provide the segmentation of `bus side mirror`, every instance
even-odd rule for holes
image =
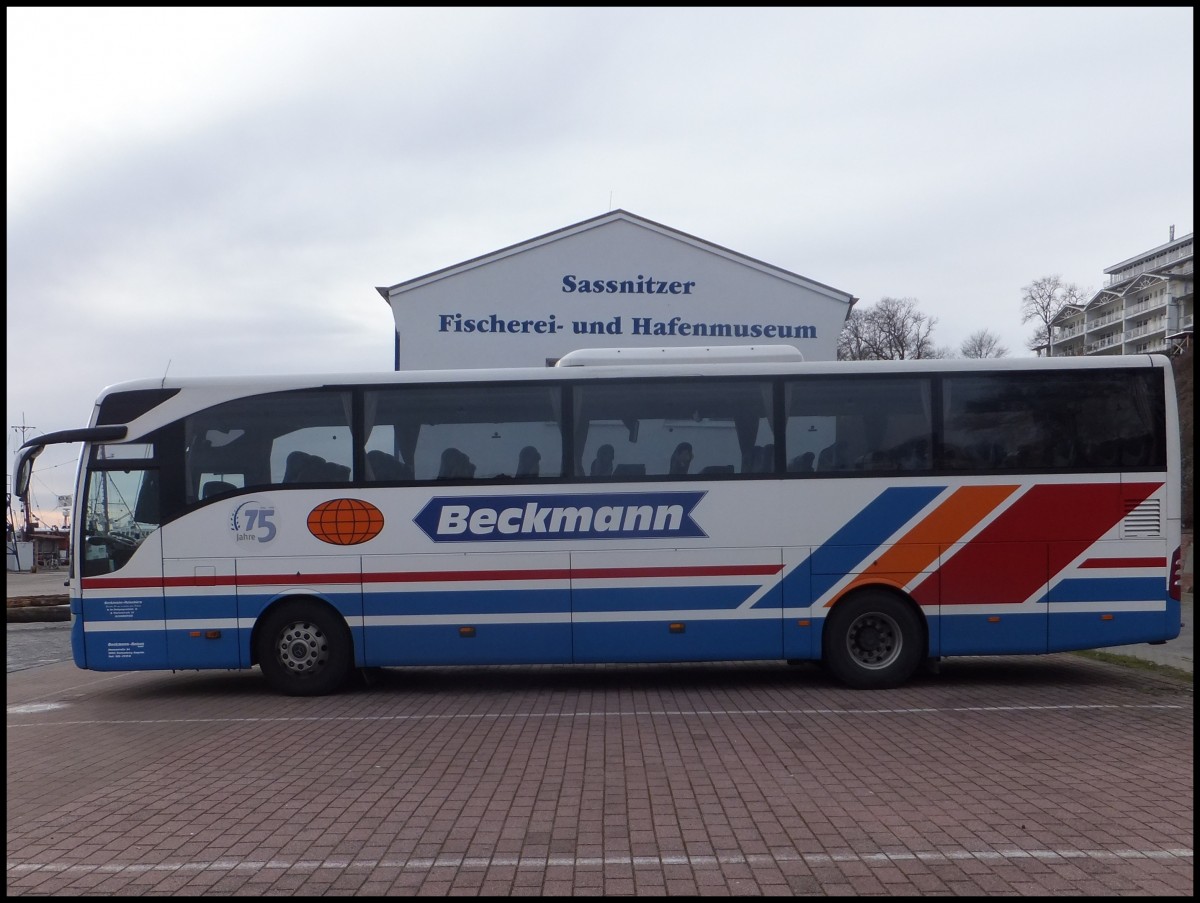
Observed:
[[[34,459],[43,451],[44,446],[21,447],[18,451],[14,467],[13,484],[13,492],[23,503],[28,495],[32,469]]]

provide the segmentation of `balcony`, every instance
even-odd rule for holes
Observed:
[[[1141,336],[1165,331],[1166,325],[1166,319],[1160,318],[1152,322],[1143,324],[1127,331],[1126,335],[1128,339],[1132,339]]]
[[[1126,315],[1131,318],[1146,313],[1163,308],[1167,305],[1167,299],[1165,296],[1158,300],[1148,301],[1142,302],[1128,309]]]
[[[1087,345],[1087,353],[1091,354],[1123,343],[1124,333],[1116,333]]]

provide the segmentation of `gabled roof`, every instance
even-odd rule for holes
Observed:
[[[741,264],[794,283],[852,306],[858,299],[847,293],[759,260],[636,215],[620,208],[606,213],[428,274],[390,286],[376,289],[389,305],[393,294],[406,291],[482,266],[500,259],[522,253],[619,221],[624,221]]]
[[[1074,316],[1082,315],[1086,309],[1085,305],[1068,303],[1063,306],[1055,316],[1052,321],[1052,325],[1057,324]]]
[[[1114,301],[1141,290],[1153,284],[1169,281],[1169,276],[1151,272],[1140,274],[1129,281],[1100,290],[1085,304],[1088,309]]]

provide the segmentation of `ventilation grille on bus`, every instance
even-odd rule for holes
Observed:
[[[1126,512],[1122,525],[1122,537],[1148,537],[1161,535],[1160,499],[1150,498],[1138,504],[1126,499],[1125,506]]]

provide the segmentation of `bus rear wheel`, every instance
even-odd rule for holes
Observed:
[[[344,620],[331,608],[312,599],[283,604],[269,612],[260,624],[257,640],[257,658],[264,677],[274,689],[289,696],[314,696],[328,694],[342,687],[347,681],[352,660],[352,640]]]
[[[901,685],[913,675],[924,657],[924,631],[920,618],[911,606],[888,592],[868,590],[858,593],[836,604],[826,621],[823,644],[825,664],[838,680],[855,689],[886,689]]]

